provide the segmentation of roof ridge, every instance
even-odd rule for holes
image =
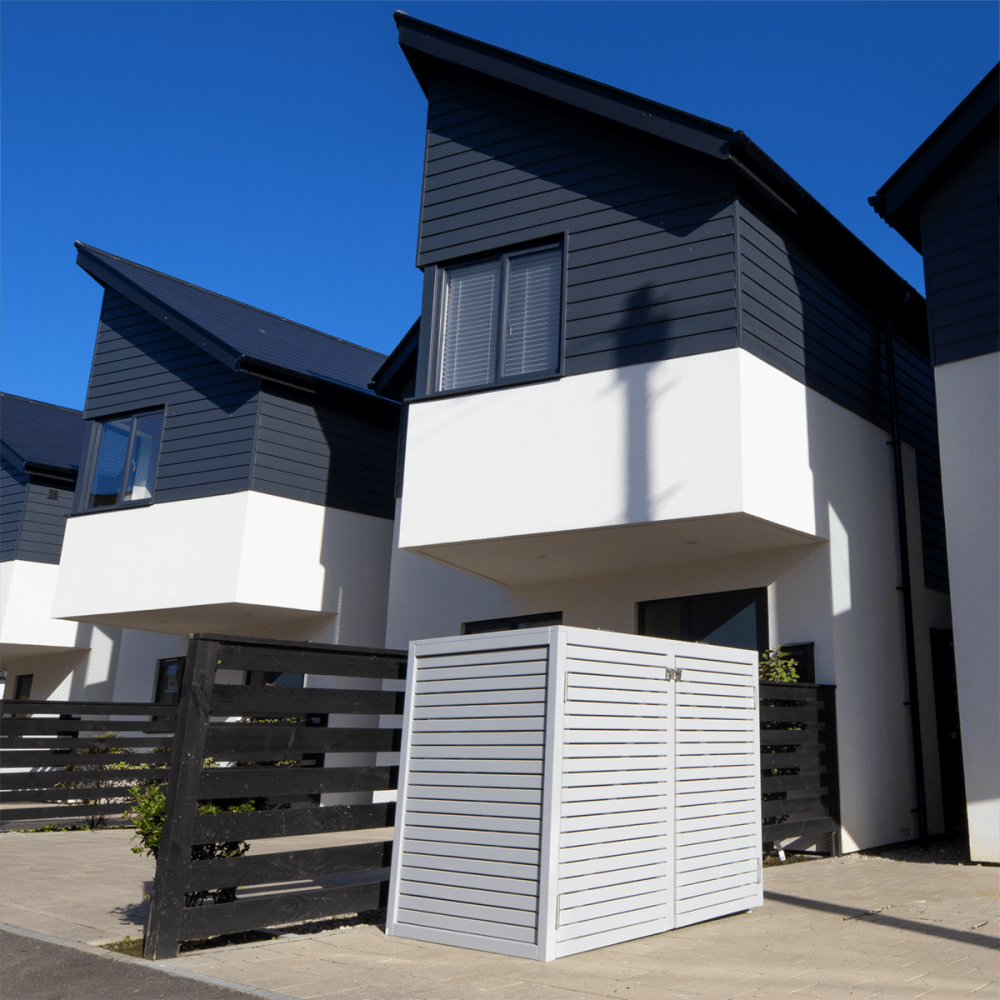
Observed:
[[[31,398],[18,395],[13,393],[0,391],[0,399],[9,398],[62,410],[83,416],[83,411],[78,409]]]
[[[383,359],[388,356],[372,349],[325,332],[252,305],[246,302],[227,296],[172,275],[79,241],[74,241],[74,247],[99,254],[140,269],[227,302],[247,308],[321,337],[337,341],[351,347],[367,352]]]

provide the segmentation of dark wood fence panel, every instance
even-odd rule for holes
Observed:
[[[168,777],[177,707],[147,703],[3,700],[0,730],[0,823],[6,828],[87,823],[91,826],[121,814],[129,800],[129,789],[137,784],[160,783]]]
[[[191,638],[177,721],[177,735],[167,790],[167,816],[162,835],[145,947],[146,958],[175,957],[182,940],[346,913],[384,905],[388,883],[395,804],[376,800],[396,789],[406,668],[406,652],[208,635]],[[245,671],[250,678],[311,674],[323,686],[303,687],[234,684],[232,671]],[[248,854],[195,860],[204,845],[241,844],[251,843]],[[315,847],[274,850],[276,838],[342,833],[343,837],[322,837]],[[205,805],[252,804],[252,811],[204,813]],[[212,904],[198,905],[193,893],[224,893]],[[226,683],[215,684],[217,671],[225,671]]]
[[[763,841],[764,845],[802,836],[833,834],[833,854],[840,854],[835,711],[835,687],[831,685],[760,682],[760,726]]]

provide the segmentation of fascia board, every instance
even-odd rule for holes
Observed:
[[[979,146],[997,126],[997,119],[1000,108],[1000,65],[998,63],[959,105],[904,162],[868,201],[876,212],[920,252],[919,220],[915,217],[919,207],[952,172],[958,161]]]
[[[319,393],[323,391],[338,390],[347,392],[366,399],[398,406],[396,401],[379,396],[368,390],[319,375],[313,376],[254,358],[248,355],[242,355],[237,370],[261,379],[286,384],[312,392]]]
[[[101,284],[118,292],[228,368],[235,371],[240,370],[242,355],[198,325],[193,323],[122,275],[96,259],[78,245],[77,264]]]
[[[423,88],[427,82],[423,69],[429,59],[475,74],[555,103],[654,137],[674,147],[719,160],[729,158],[729,141],[734,133],[732,129],[591,80],[445,30],[397,12],[395,16],[399,31],[399,43]]]

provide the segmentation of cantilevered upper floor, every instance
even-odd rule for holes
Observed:
[[[820,539],[810,478],[807,389],[884,430],[891,425],[886,329],[892,315],[902,436],[918,453],[925,581],[947,588],[932,375],[927,356],[923,299],[741,132],[398,14],[399,42],[429,103],[417,256],[424,275],[423,305],[408,415],[399,545],[501,582],[551,578],[556,555],[541,539],[557,540],[568,575],[627,569],[651,559],[668,562],[698,553],[721,555]]]
[[[364,637],[361,619],[380,617],[377,592],[389,567],[399,406],[367,388],[385,356],[79,243],[77,263],[105,289],[84,415],[90,428],[80,459],[80,487],[67,530],[54,612],[62,618],[173,633],[209,630],[253,635],[333,636],[351,614]],[[376,593],[370,612],[360,609]]]

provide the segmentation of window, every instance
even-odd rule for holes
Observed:
[[[639,634],[760,651],[768,649],[768,630],[766,588],[752,589],[645,602],[639,604]]]
[[[496,631],[512,630],[562,624],[562,612],[549,613],[466,622],[463,626],[463,634],[473,634]]]
[[[558,374],[562,302],[562,247],[551,246],[504,254],[492,259],[446,269],[440,335],[438,391],[451,391],[521,379],[531,375]]]
[[[163,420],[163,411],[155,411],[101,422],[98,426],[98,440],[87,505],[90,509],[152,499]]]
[[[157,676],[154,702],[161,704],[178,704],[186,661],[186,657],[171,658],[159,660],[157,664]]]
[[[22,674],[16,676],[14,690],[14,700],[30,700],[33,680],[33,674]]]

